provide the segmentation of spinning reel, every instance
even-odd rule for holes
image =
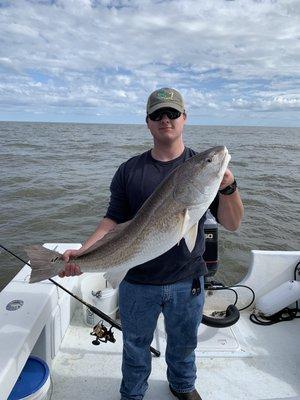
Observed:
[[[114,334],[112,331],[112,325],[109,330],[103,323],[103,320],[96,325],[94,326],[93,330],[94,331],[89,334],[96,337],[96,339],[92,341],[92,344],[97,345],[101,344],[99,343],[101,342],[105,343],[110,342],[115,343],[116,341]]]

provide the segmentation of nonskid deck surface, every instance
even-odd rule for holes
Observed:
[[[197,359],[198,375],[196,386],[204,400],[273,400],[286,399],[293,400],[300,399],[300,359],[299,336],[300,327],[299,320],[292,321],[265,327],[254,325],[249,320],[248,314],[243,314],[239,322],[232,329],[228,328],[221,330],[215,334],[204,327],[200,327],[200,335],[201,341],[197,349]],[[91,400],[120,400],[119,388],[121,379],[122,340],[122,333],[114,329],[116,343],[101,343],[98,347],[91,344],[94,337],[89,335],[92,329],[84,324],[82,309],[77,309],[62,343],[60,351],[54,360],[52,373],[53,385],[53,391],[52,400],[80,400],[84,398]],[[163,320],[160,319],[152,346],[163,352],[160,358],[152,357],[152,372],[149,379],[149,388],[145,396],[144,400],[159,400],[176,399],[169,392],[166,376],[166,366],[163,354],[165,345],[163,330]]]

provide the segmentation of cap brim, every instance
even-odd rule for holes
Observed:
[[[182,106],[175,104],[173,103],[175,102],[163,102],[165,103],[160,103],[153,106],[148,109],[148,114],[150,114],[162,108],[172,108],[182,113],[184,112],[184,108]]]

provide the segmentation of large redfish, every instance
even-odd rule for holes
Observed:
[[[105,272],[105,278],[115,287],[120,283],[129,269],[159,256],[170,249],[184,238],[188,248],[191,252],[195,245],[198,229],[198,222],[211,204],[216,195],[230,159],[227,147],[219,146],[207,150],[196,155],[189,159],[170,173],[145,202],[132,220],[119,225],[82,254],[75,259],[83,272]],[[37,282],[55,276],[63,267],[65,263],[60,253],[49,250],[40,245],[35,245],[26,249],[32,268],[30,283]]]

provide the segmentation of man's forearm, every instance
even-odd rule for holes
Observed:
[[[95,231],[84,243],[80,250],[84,251],[86,250],[99,240],[103,238],[106,234],[114,228],[117,224],[116,222],[108,218],[103,218],[100,222]]]
[[[225,195],[219,194],[218,218],[219,222],[228,230],[233,231],[237,230],[239,227],[244,214],[244,209],[242,201],[240,197],[238,189],[230,195]]]

